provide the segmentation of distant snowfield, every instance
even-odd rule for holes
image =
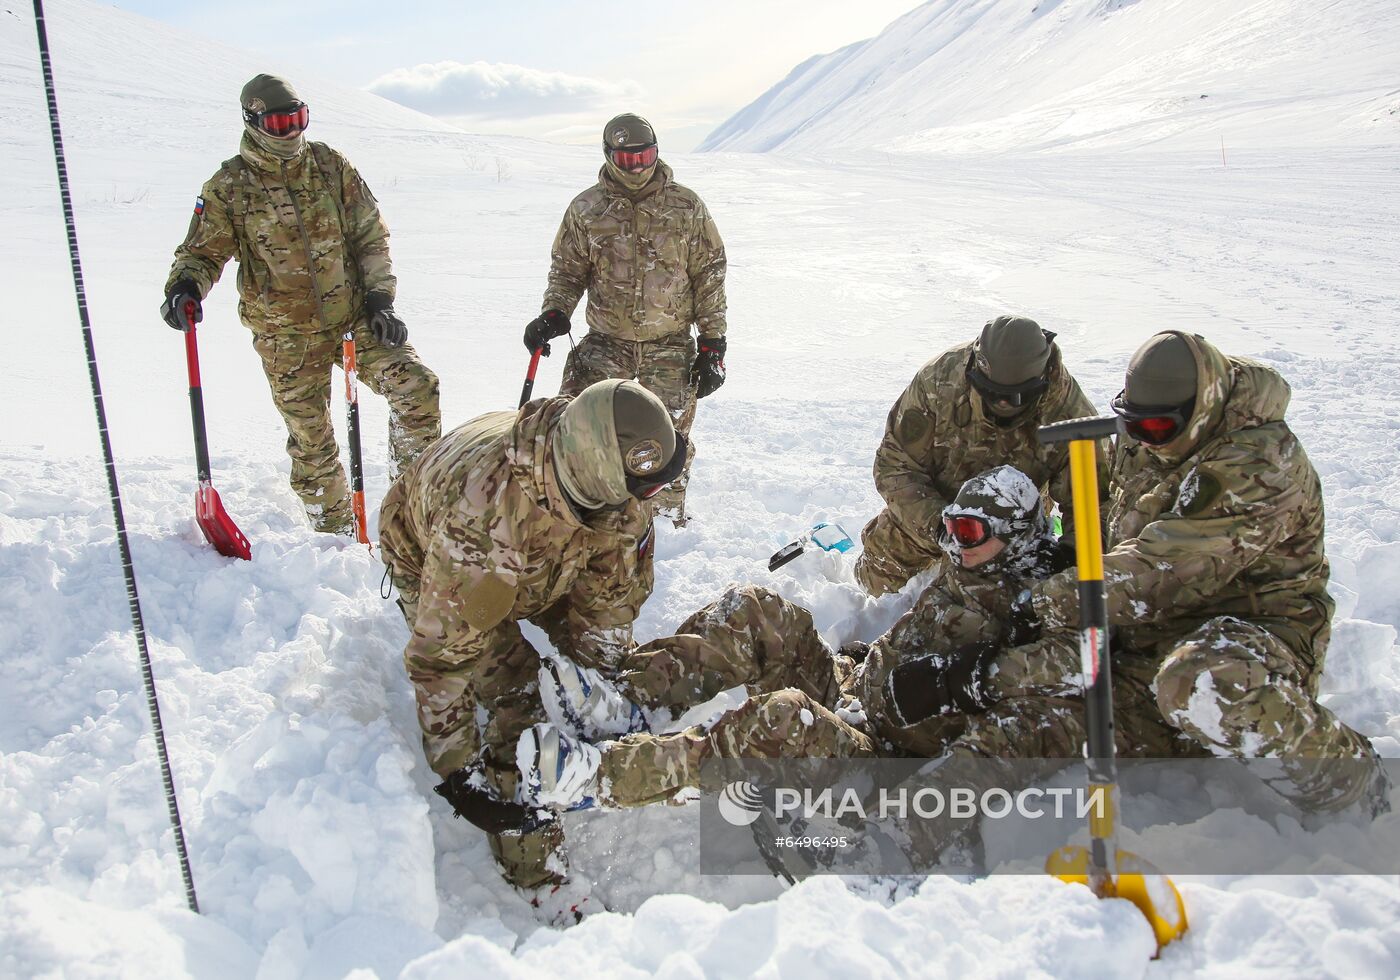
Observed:
[[[361,548],[309,533],[286,481],[285,436],[234,308],[232,273],[214,290],[200,334],[216,487],[255,547],[251,564],[221,560],[204,545],[192,520],[193,468],[181,342],[156,316],[168,263],[200,184],[237,145],[236,90],[264,68],[291,73],[313,107],[313,135],[345,150],[378,195],[392,230],[401,309],[422,357],[442,375],[446,424],[514,404],[527,359],[519,333],[538,307],[553,233],[567,200],[591,181],[599,162],[591,151],[464,135],[396,106],[207,45],[199,80],[178,80],[170,52],[191,38],[97,5],[50,0],[50,28],[98,353],[167,731],[204,917],[185,912],[136,663],[89,399],[27,7],[0,9],[0,104],[7,163],[0,171],[9,363],[0,398],[0,916],[0,974],[340,977],[359,967],[382,975],[878,975],[1231,976],[1274,968],[1301,975],[1392,976],[1400,971],[1400,883],[1393,877],[1201,877],[1182,881],[1194,932],[1157,961],[1138,913],[1044,878],[933,879],[892,899],[862,881],[816,880],[786,890],[774,880],[698,875],[694,807],[583,815],[568,822],[576,880],[569,897],[609,909],[564,932],[540,928],[536,913],[496,875],[482,835],[450,816],[421,757],[397,609],[379,597],[382,566]],[[808,556],[770,575],[766,556],[817,520],[839,520],[854,533],[879,507],[868,469],[889,406],[918,366],[1001,311],[1025,312],[1059,334],[1068,364],[1100,407],[1118,390],[1127,355],[1156,329],[1182,327],[1279,367],[1295,388],[1290,418],[1325,481],[1338,620],[1323,686],[1332,707],[1388,756],[1400,756],[1400,356],[1393,339],[1400,317],[1400,170],[1392,150],[1239,148],[1222,168],[1217,153],[864,158],[844,166],[810,159],[717,154],[667,159],[714,211],[730,253],[730,381],[699,413],[692,527],[660,532],[656,591],[637,625],[642,639],[664,634],[732,582],[760,582],[809,607],[832,643],[878,635],[910,598],[870,602],[852,582],[849,557]],[[362,391],[371,506],[387,487],[384,405]],[[563,356],[544,366],[535,392],[556,390]]]

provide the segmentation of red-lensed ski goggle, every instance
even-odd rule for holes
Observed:
[[[309,122],[309,107],[303,103],[297,103],[287,107],[259,112],[244,109],[244,117],[249,123],[276,138],[283,138],[306,129]]]
[[[613,148],[608,149],[609,158],[618,169],[628,172],[644,170],[657,162],[659,152],[656,143],[649,146],[635,149]]]
[[[974,548],[986,542],[992,535],[990,524],[985,518],[968,515],[942,517],[944,529],[957,544],[963,548]]]
[[[1185,428],[1194,408],[1194,400],[1182,406],[1142,407],[1133,405],[1126,400],[1125,393],[1121,391],[1111,402],[1110,408],[1124,420],[1124,430],[1131,438],[1149,445],[1163,445],[1175,439]]]

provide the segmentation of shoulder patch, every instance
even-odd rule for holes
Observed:
[[[484,632],[493,628],[506,618],[514,606],[517,591],[515,586],[498,575],[489,572],[479,580],[465,596],[464,618],[473,629]]]
[[[1173,510],[1185,517],[1193,517],[1208,510],[1220,496],[1222,489],[1219,479],[1210,472],[1195,468],[1188,473],[1182,483]]]
[[[197,196],[194,210],[194,214],[198,216],[204,214],[205,204],[205,199],[201,196]]]

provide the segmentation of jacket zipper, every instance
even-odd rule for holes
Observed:
[[[307,232],[294,191],[287,177],[286,162],[282,160],[280,167],[283,183],[286,188],[293,207],[294,214],[302,240],[308,264],[308,271],[321,331],[328,328],[322,297],[315,270],[314,257]]]

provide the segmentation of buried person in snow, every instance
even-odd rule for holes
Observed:
[[[710,395],[724,383],[726,342],[725,249],[715,224],[699,195],[675,181],[671,168],[659,158],[657,136],[648,120],[629,112],[609,120],[602,133],[603,164],[596,183],[570,202],[555,237],[541,315],[526,326],[525,347],[549,353],[548,341],[571,331],[570,318],[585,290],[588,295],[586,317],[589,330],[567,357],[560,394],[575,395],[593,382],[608,378],[635,378],[664,401],[679,432],[689,438],[698,399]],[[679,477],[651,502],[656,514],[681,526],[686,523],[685,498],[690,459]]]
[[[1328,595],[1320,482],[1283,416],[1290,395],[1286,381],[1265,364],[1223,354],[1199,336],[1170,331],[1155,335],[1134,354],[1114,406],[1126,429],[1112,453],[1104,564],[1110,622],[1118,649],[1113,679],[1115,739],[1120,756],[1151,758],[1225,756],[1278,758],[1284,775],[1270,785],[1306,813],[1336,811],[1357,804],[1373,814],[1387,809],[1388,781],[1367,738],[1340,722],[1316,697],[1334,603]],[[973,615],[944,618],[975,642],[942,641],[957,654],[933,652],[895,664],[877,690],[887,696],[873,733],[889,742],[886,725],[906,731],[942,721],[956,732],[941,745],[922,744],[923,753],[947,756],[933,776],[934,783],[983,789],[1019,785],[1030,770],[1010,760],[1078,758],[1085,739],[1075,573],[1065,569],[1025,588],[965,589]],[[701,784],[700,764],[708,757],[847,757],[873,754],[885,748],[864,731],[793,691],[749,700],[708,728],[669,736],[631,735],[593,746],[554,726],[536,726],[521,737],[522,786],[537,788],[533,800],[552,806],[584,798],[616,806],[641,805]],[[1331,767],[1308,764],[1319,759],[1358,760],[1368,765]],[[926,855],[956,842],[921,841]],[[555,771],[569,774],[561,790],[552,778]],[[541,757],[560,760],[556,768],[540,767]],[[1016,597],[994,612],[997,596]]]
[[[1011,465],[1026,474],[1067,512],[1070,498],[1066,447],[1041,445],[1035,436],[1039,425],[1091,415],[1094,410],[1063,362],[1054,335],[1024,316],[1000,315],[986,324],[977,340],[955,346],[922,366],[889,412],[885,432],[874,459],[874,480],[886,507],[862,530],[863,551],[854,568],[857,581],[873,596],[899,591],[912,576],[940,562],[942,553],[935,543],[941,511],[965,480],[998,465]],[[1066,540],[1073,541],[1070,515],[1066,514]]]
[[[390,403],[390,472],[396,474],[440,435],[439,381],[407,343],[407,330],[393,308],[397,281],[391,270],[387,231],[374,197],[353,166],[337,150],[305,138],[310,111],[286,79],[260,74],[246,84],[239,97],[245,127],[239,149],[202,187],[185,240],[177,249],[165,288],[162,318],[175,329],[188,330],[188,319],[202,320],[201,305],[231,257],[238,259],[239,316],[252,333],[276,406],[287,428],[292,485],[316,531],[352,534],[352,503],[329,412],[331,371],[341,361],[344,333],[354,331],[358,377]]]

